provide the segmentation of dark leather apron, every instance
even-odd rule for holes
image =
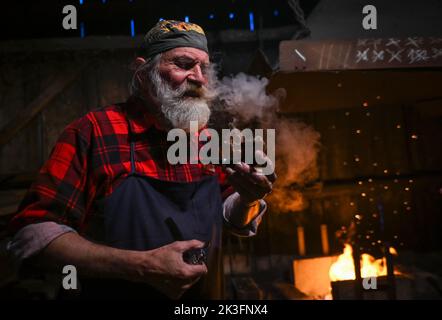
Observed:
[[[219,184],[216,176],[207,176],[199,181],[187,183],[165,181],[152,178],[137,173],[135,169],[135,144],[128,121],[130,145],[131,172],[110,196],[100,201],[98,206],[99,210],[93,222],[102,231],[97,233],[96,227],[93,235],[88,232],[93,240],[115,248],[134,250],[151,250],[171,243],[177,240],[165,220],[172,219],[182,235],[184,241],[194,239],[211,243],[208,256],[208,267],[209,273],[184,294],[183,299],[221,299],[223,292],[221,249],[222,210],[222,200]],[[155,289],[146,284],[117,280],[91,279],[80,279],[81,298],[141,298],[162,299],[166,297]]]

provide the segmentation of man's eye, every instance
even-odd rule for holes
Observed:
[[[207,74],[209,69],[209,67],[205,65],[202,65],[201,67],[201,71],[203,74]]]
[[[193,66],[195,64],[189,63],[177,62],[176,65],[180,68],[186,70],[190,70]]]
[[[176,61],[174,62],[177,67],[184,70],[190,70],[195,67],[198,63],[199,62],[191,61]],[[205,64],[200,64],[200,68],[202,73],[206,75],[209,69],[209,66]]]

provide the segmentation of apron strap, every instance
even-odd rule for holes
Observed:
[[[135,162],[135,141],[133,133],[130,122],[127,116],[126,115],[126,120],[128,127],[128,134],[130,146],[130,155],[131,169],[130,173],[132,174],[136,173]]]

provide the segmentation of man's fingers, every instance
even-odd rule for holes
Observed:
[[[184,279],[187,281],[191,280],[192,282],[194,278],[200,277],[204,275],[208,272],[207,266],[203,263],[204,264],[197,264],[195,265],[191,264],[187,264],[187,266],[183,271],[183,275],[182,279]]]
[[[259,185],[255,184],[248,180],[244,181],[244,177],[233,175],[227,178],[229,182],[239,194],[243,196],[247,199],[255,200],[262,197],[272,189],[268,187],[263,187]]]
[[[181,258],[182,262],[186,265],[185,269],[183,270],[182,277],[186,279],[191,278],[192,278],[206,274],[208,272],[207,267],[204,263],[202,264],[194,264],[196,265],[185,263],[185,262],[183,258]],[[184,253],[189,250],[194,249],[199,249],[205,247],[206,244],[204,242],[197,240],[189,240],[187,241],[181,241],[177,242],[177,246],[179,247],[179,251],[183,253]]]
[[[260,151],[255,152],[267,160],[269,164],[272,174],[268,175],[263,174],[259,167],[253,167],[245,163],[241,162],[232,166],[232,168],[226,168],[225,172],[226,171],[228,175],[239,174],[237,175],[248,177],[254,177],[250,180],[256,184],[260,184],[264,186],[271,186],[271,183],[276,180],[276,175],[273,170],[273,165],[271,160]]]
[[[237,186],[235,186],[236,191],[246,200],[248,199],[251,201],[253,201],[260,197],[261,195],[254,190],[250,190],[239,185]]]
[[[233,164],[233,167],[234,171],[240,174],[247,174],[251,171],[251,167],[247,164],[242,162],[235,164]]]
[[[176,245],[179,250],[183,252],[188,250],[193,249],[203,248],[205,245],[205,243],[201,241],[194,239],[195,240],[180,241],[176,242]]]
[[[252,189],[260,188],[266,192],[270,192],[272,188],[272,183],[268,180],[266,176],[260,174],[255,172],[245,174],[245,173],[234,172],[228,176],[228,180],[233,184],[240,184],[245,186],[248,188],[254,188]]]
[[[245,177],[248,177],[251,182],[256,185],[258,185],[265,188],[269,187],[271,190],[272,184],[268,179],[267,177],[261,174],[254,172],[250,174]]]
[[[202,264],[194,264],[196,265],[190,264],[188,265],[192,272],[193,273],[195,274],[194,277],[204,275],[208,273],[208,269],[205,263],[200,263]]]

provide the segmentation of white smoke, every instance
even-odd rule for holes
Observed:
[[[236,123],[244,124],[251,121],[258,122],[261,128],[276,129],[276,172],[278,179],[274,186],[274,190],[269,199],[273,208],[280,212],[288,212],[302,210],[307,206],[300,190],[307,184],[318,178],[317,158],[320,144],[320,134],[312,127],[298,120],[278,117],[278,110],[279,98],[266,94],[266,87],[269,81],[265,78],[258,78],[241,73],[234,77],[225,77],[217,84],[218,97],[223,103],[225,110],[234,116]]]
[[[234,77],[224,77],[217,86],[218,95],[219,99],[223,101],[226,107],[228,112],[239,118],[240,121],[247,122],[257,118],[264,121],[275,112],[274,108],[277,107],[278,102],[276,98],[266,94],[265,89],[268,83],[268,79],[264,78],[260,79],[243,73],[240,73]]]
[[[303,186],[307,183],[314,180],[318,177],[318,173],[316,164],[319,147],[320,134],[312,127],[296,119],[283,119],[276,124],[276,145],[280,147],[276,149],[277,157],[281,160],[278,164],[280,170],[286,173],[280,177],[280,183],[286,186],[293,184]]]

